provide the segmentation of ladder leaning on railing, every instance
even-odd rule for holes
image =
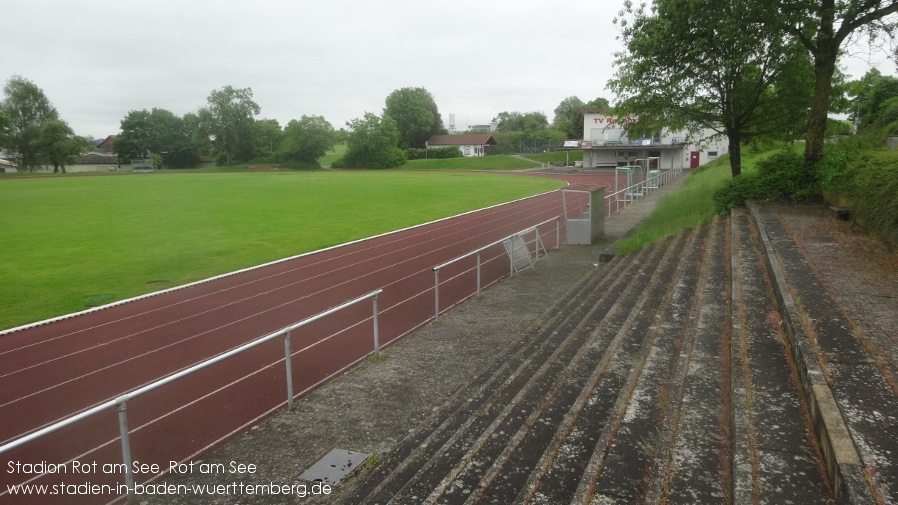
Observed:
[[[537,260],[539,253],[539,249],[546,251],[539,236],[539,228],[554,221],[556,224],[556,248],[560,245],[561,241],[560,226],[561,217],[555,217],[510,235],[484,246],[436,266],[432,268],[434,275],[434,289],[435,307],[434,320],[437,320],[441,311],[440,306],[440,271],[444,268],[472,256],[476,256],[476,289],[474,294],[479,295],[481,290],[481,253],[490,248],[514,239],[522,237],[530,233],[535,233],[536,250]],[[509,251],[510,264],[509,271],[512,276],[515,269],[515,255]]]

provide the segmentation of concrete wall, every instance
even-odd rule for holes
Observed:
[[[565,224],[567,243],[573,245],[591,245],[598,238],[604,235],[605,192],[604,188],[598,188],[597,190],[590,192],[590,204],[588,214],[578,219],[566,219]]]

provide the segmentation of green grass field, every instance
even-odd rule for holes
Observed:
[[[557,188],[561,183],[549,179],[505,176],[497,174],[415,173],[400,171],[316,171],[308,172],[238,173],[165,173],[125,176],[83,176],[1,179],[0,188],[0,330],[185,283],[234,270],[410,226]]]

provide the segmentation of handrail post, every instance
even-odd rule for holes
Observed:
[[[129,501],[133,500],[135,495],[135,486],[134,477],[132,469],[132,464],[127,417],[126,406],[127,400],[120,400],[118,403],[119,421],[122,453],[124,467],[125,482]]]
[[[294,401],[292,367],[291,344],[291,331],[289,330],[285,332],[284,344],[285,350],[286,385],[287,387],[287,400],[288,410],[292,410]]]
[[[476,293],[479,297],[481,290],[481,251],[478,251],[476,256],[477,260],[477,278]]]
[[[439,314],[439,269],[434,269],[435,281],[435,312],[434,321],[438,320]]]
[[[534,248],[535,260],[538,261],[539,259],[539,249],[538,245],[536,241],[536,237],[538,237],[538,231],[534,230],[535,235],[534,244]],[[522,236],[528,256],[530,255],[529,244],[523,236]]]
[[[539,261],[539,253],[540,243],[539,238],[540,240],[538,227],[534,227],[534,234],[535,236],[534,241],[534,245],[535,261]],[[529,248],[528,250],[528,255],[529,253]]]
[[[378,295],[376,294],[372,297],[373,303],[373,327],[374,349],[374,355],[376,358],[379,357],[379,336],[378,313]]]
[[[509,261],[510,271],[509,276],[512,277],[514,276],[514,251],[515,253],[514,244],[514,240],[512,239],[508,249],[512,252],[509,255]]]
[[[556,218],[556,249],[560,248],[560,218]]]

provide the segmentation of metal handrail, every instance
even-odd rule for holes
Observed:
[[[379,289],[351,300],[282,329],[266,335],[176,373],[158,380],[77,414],[8,443],[0,446],[0,454],[7,452],[112,407],[118,406],[123,461],[125,469],[125,481],[129,496],[134,494],[134,478],[132,469],[127,419],[127,402],[132,399],[189,375],[281,336],[285,337],[285,352],[288,408],[293,409],[293,394],[290,337],[291,332],[368,299],[373,299],[373,323],[374,355],[379,355],[378,317],[377,298],[384,290]]]
[[[662,171],[654,177],[659,181],[658,187],[652,187],[648,186],[648,180],[643,180],[625,188],[605,196],[605,206],[607,210],[606,218],[607,217],[617,212],[640,197],[634,197],[637,189],[654,190],[680,176],[683,172],[683,168],[675,168]],[[620,197],[625,195],[625,199]]]
[[[440,311],[439,300],[439,270],[469,257],[476,255],[477,259],[477,264],[476,269],[477,273],[476,294],[479,295],[481,290],[481,266],[480,255],[485,250],[498,245],[514,237],[524,235],[533,231],[538,231],[539,227],[554,221],[556,222],[556,249],[560,244],[560,217],[554,217],[486,245],[438,265],[432,268],[435,278],[434,293],[435,291],[435,313],[434,320],[438,319]]]

